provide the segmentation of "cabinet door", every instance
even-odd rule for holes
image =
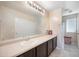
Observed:
[[[32,49],[16,57],[35,57],[35,48]]]
[[[53,37],[52,39],[52,48],[54,51],[55,47],[55,41]]]
[[[42,44],[37,47],[36,48],[37,53],[36,51],[37,58],[38,57],[46,57],[47,55],[47,42],[46,42]]]
[[[57,37],[55,37],[55,49],[57,46]]]
[[[52,49],[54,50],[56,48],[57,44],[57,37],[56,37],[52,39]]]
[[[55,49],[57,45],[57,38],[56,36],[53,40],[53,48]]]
[[[53,49],[53,45],[52,42],[53,44],[52,40],[52,39],[48,41],[48,56],[49,56]]]

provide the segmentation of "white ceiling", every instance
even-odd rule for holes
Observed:
[[[49,11],[53,11],[55,9],[59,8],[63,8],[63,13],[67,13],[75,11],[79,9],[79,1],[37,1],[38,5],[39,4]]]
[[[51,11],[57,8],[60,8],[64,6],[64,2],[62,0],[61,2],[57,1],[37,1],[37,3],[44,7],[46,10]]]
[[[63,8],[63,10],[64,12],[63,13],[69,13],[69,11],[72,11],[72,12],[79,9],[79,1],[34,1],[37,2],[40,5],[45,8],[47,11],[52,11],[58,8]],[[28,14],[35,15],[36,17],[37,13],[34,10],[29,9],[29,7],[25,4],[25,1],[20,1],[18,2],[18,1],[15,2],[15,1],[12,1],[10,2],[10,1],[7,1],[7,2],[5,1],[5,2],[2,2],[0,1],[0,5],[6,6],[11,8],[16,9],[25,13],[28,13]],[[30,11],[30,12],[29,11]],[[29,12],[29,13],[28,12]]]

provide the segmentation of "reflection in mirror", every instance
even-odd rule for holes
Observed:
[[[32,9],[29,8],[28,5],[24,5],[24,2],[0,2],[0,41],[8,40],[16,38],[24,37],[28,37],[28,36],[32,37],[42,35],[40,34],[44,34],[40,31],[42,30],[41,27],[43,25],[40,25],[45,23],[42,23],[43,19],[42,21],[43,16],[42,16],[38,13]],[[44,28],[43,26],[42,28]]]

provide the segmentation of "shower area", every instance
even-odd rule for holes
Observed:
[[[73,14],[71,15],[63,16],[63,23],[64,35],[64,44],[67,45],[71,45],[75,46],[79,48],[79,14]]]

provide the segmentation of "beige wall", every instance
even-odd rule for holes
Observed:
[[[60,29],[60,26],[62,22],[61,23],[62,19],[62,13],[61,9],[57,9],[51,12],[50,13],[50,19],[49,17],[50,21],[50,29],[52,29],[53,33],[53,34],[57,34]]]
[[[50,21],[50,29],[52,29],[54,35],[55,34],[56,34],[58,39],[57,40],[57,47],[63,49],[64,47],[64,35],[62,23],[62,9],[60,8],[55,10],[51,12],[50,13],[50,19],[49,17]]]

